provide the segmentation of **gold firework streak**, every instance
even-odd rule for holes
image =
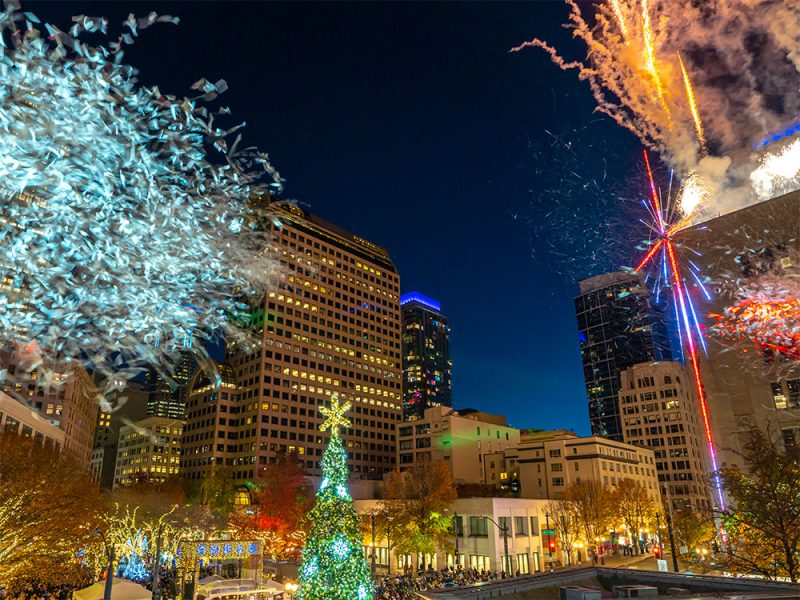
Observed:
[[[619,27],[626,44],[628,36],[627,27],[625,23],[621,8],[619,4],[619,0],[610,0],[610,4],[616,18],[618,22]]]
[[[707,154],[707,145],[701,121],[698,110],[694,91],[689,77],[679,52],[677,53],[682,73],[689,106],[694,123],[701,149],[702,154]]]
[[[645,45],[648,69],[652,75],[659,101],[671,125],[671,114],[665,98],[664,90],[662,81],[656,67],[655,56],[655,52],[653,44],[653,33],[651,28],[648,4],[648,0],[641,0],[643,36]]]

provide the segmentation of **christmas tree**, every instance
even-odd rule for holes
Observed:
[[[312,525],[302,557],[302,564],[300,570],[298,596],[300,600],[364,600],[372,595],[372,584],[369,570],[363,553],[359,530],[359,519],[355,511],[347,488],[348,470],[345,450],[339,434],[340,427],[350,427],[350,421],[343,415],[352,405],[348,402],[339,406],[338,395],[333,395],[330,408],[320,408],[327,420],[319,427],[323,431],[330,429],[331,437],[322,458],[323,479],[316,497],[316,504],[310,514]]]

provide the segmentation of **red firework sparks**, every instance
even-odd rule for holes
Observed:
[[[750,340],[759,349],[773,351],[787,358],[800,359],[800,300],[791,297],[782,299],[770,299],[748,298],[726,309],[725,314],[711,314],[717,321],[713,327],[714,331],[724,339],[735,341]]]

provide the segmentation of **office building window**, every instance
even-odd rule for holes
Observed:
[[[487,519],[484,517],[474,516],[469,518],[469,535],[472,537],[488,537],[488,530]]]
[[[489,556],[483,555],[470,555],[470,567],[474,568],[480,571],[483,570],[490,571]]]
[[[540,531],[539,528],[539,521],[538,516],[530,516],[530,536],[539,536]]]
[[[511,527],[510,518],[508,517],[498,517],[498,523],[500,532],[507,531],[509,535],[512,535],[512,531]]]
[[[464,536],[463,525],[463,516],[458,516],[454,518],[454,522],[455,534],[458,536]]]
[[[530,574],[529,563],[529,558],[527,554],[517,554],[517,569],[520,575]]]
[[[795,379],[794,380],[790,380],[786,381],[788,393],[788,407],[793,408],[800,407],[800,379]]]
[[[518,516],[514,518],[514,531],[515,535],[527,535],[527,520],[525,516]]]

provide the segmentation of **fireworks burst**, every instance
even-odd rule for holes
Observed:
[[[800,358],[800,300],[794,297],[779,299],[772,298],[765,294],[759,294],[754,298],[747,298],[728,308],[724,314],[711,314],[717,321],[713,328],[721,338],[735,342],[747,340],[753,343],[758,350],[769,353],[773,352],[778,355],[795,360]]]
[[[796,49],[800,40],[800,11],[794,3],[765,0],[721,0],[711,3],[688,0],[610,0],[594,4],[591,17],[585,17],[582,7],[573,0],[565,0],[570,8],[568,27],[588,48],[585,61],[567,61],[547,42],[536,38],[511,49],[515,52],[529,46],[544,49],[559,68],[577,71],[579,79],[587,82],[596,102],[596,109],[636,135],[645,147],[656,152],[683,180],[691,174],[707,189],[705,210],[688,209],[695,220],[736,209],[766,197],[751,185],[749,174],[758,168],[759,156],[752,153],[752,141],[800,114],[800,61]],[[800,187],[800,168],[786,177],[787,169],[762,168],[757,174],[762,190],[777,187],[783,192]],[[792,154],[795,167],[800,163]]]
[[[662,288],[671,289],[681,347],[692,368],[713,474],[719,471],[711,427],[706,396],[702,381],[698,357],[700,347],[705,352],[705,343],[695,307],[677,257],[677,250],[682,247],[675,239],[692,215],[683,215],[677,210],[668,193],[665,203],[661,198],[655,184],[648,156],[645,150],[644,158],[648,173],[651,195],[648,205],[653,222],[647,224],[652,234],[647,244],[649,249],[636,268],[637,273],[650,266],[655,275],[648,274],[645,279],[654,287],[657,301]],[[708,295],[697,266],[689,259],[689,270],[698,286]],[[724,511],[725,503],[720,482],[715,474],[719,507]],[[679,193],[680,205],[690,203],[685,197],[691,184],[686,182]]]
[[[800,183],[800,139],[796,139],[779,151],[765,154],[761,159],[760,165],[751,173],[750,177],[754,190],[760,199],[765,200],[778,194],[796,189]]]
[[[151,23],[178,20],[153,14],[145,19],[127,19],[125,34],[107,46],[91,47],[78,40],[83,32],[106,33],[107,23],[98,18],[76,17],[70,34],[46,24],[47,35],[36,29],[37,19],[9,0],[0,16],[0,40],[9,45],[0,64],[0,175],[4,190],[0,207],[1,280],[0,321],[3,331],[35,349],[34,354],[76,360],[111,376],[110,359],[134,372],[143,364],[165,366],[187,337],[236,332],[230,320],[246,308],[246,301],[262,293],[276,262],[264,252],[269,241],[249,204],[253,195],[280,181],[265,155],[253,149],[239,150],[240,136],[231,144],[228,137],[239,128],[221,129],[204,103],[226,89],[225,82],[197,81],[195,98],[178,98],[139,85],[133,68],[122,63],[122,48]],[[217,152],[218,165],[209,156],[210,150]]]

